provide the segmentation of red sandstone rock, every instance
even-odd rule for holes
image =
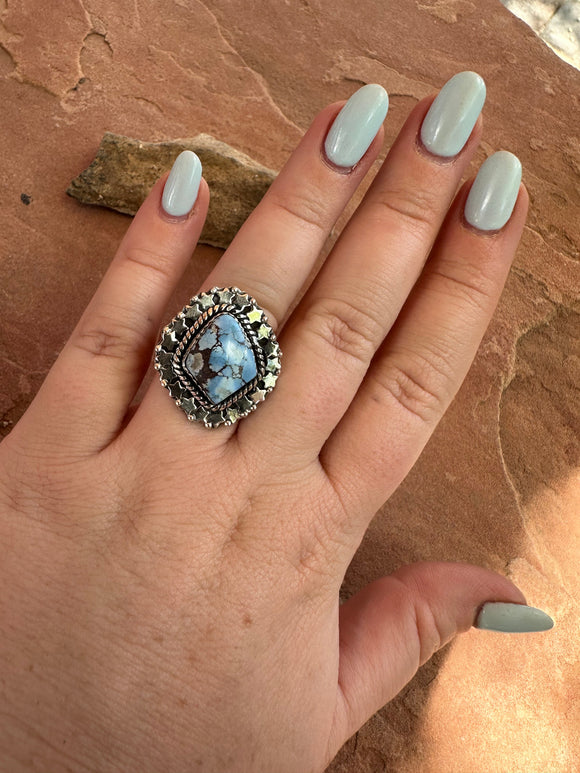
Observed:
[[[153,143],[106,132],[102,139],[94,160],[69,185],[67,193],[83,203],[108,207],[125,214],[135,214],[158,178],[171,169],[174,160],[184,150],[194,151],[201,161],[204,177],[211,192],[209,208],[199,242],[226,249],[238,230],[261,199],[277,174],[255,162],[245,154],[207,134],[200,134],[193,138]]]
[[[557,626],[547,634],[511,636],[471,630],[428,662],[409,685],[347,744],[331,767],[333,773],[572,773],[580,756],[580,694],[578,601],[579,483],[578,391],[580,255],[580,77],[495,0],[437,0],[341,3],[319,0],[251,4],[237,0],[144,3],[140,0],[70,0],[55,7],[30,2],[5,6],[0,17],[0,86],[2,158],[0,228],[1,351],[0,416],[6,432],[24,411],[92,294],[129,222],[127,216],[79,204],[65,194],[69,181],[90,163],[106,130],[155,142],[209,132],[273,169],[279,169],[319,107],[348,96],[362,83],[378,81],[391,93],[391,109],[386,124],[386,149],[414,103],[464,68],[479,71],[488,84],[483,141],[472,169],[496,149],[509,149],[521,158],[532,205],[524,237],[499,307],[463,388],[408,478],[375,519],[346,577],[345,594],[401,564],[418,559],[467,560],[505,572],[522,588],[529,602],[553,615]],[[201,247],[169,306],[167,318],[189,297],[218,258],[219,250]],[[42,322],[31,341],[22,325],[31,309]]]

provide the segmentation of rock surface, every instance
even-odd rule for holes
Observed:
[[[361,83],[380,82],[390,91],[391,107],[386,123],[386,151],[412,106],[461,69],[476,69],[488,83],[483,140],[470,173],[493,151],[506,148],[520,156],[531,199],[529,220],[501,302],[464,386],[406,481],[376,517],[345,579],[344,595],[405,562],[422,559],[466,560],[503,572],[520,585],[529,602],[554,616],[556,627],[546,634],[508,636],[471,629],[428,662],[397,698],[375,716],[345,746],[329,769],[334,773],[574,773],[580,758],[579,530],[578,389],[580,266],[580,76],[496,0],[393,0],[389,3],[288,0],[284,3],[250,4],[241,0],[158,0],[67,0],[48,6],[0,1],[0,77],[2,164],[0,183],[0,267],[1,327],[0,415],[5,433],[25,410],[100,280],[129,221],[127,216],[98,207],[82,206],[64,193],[71,179],[90,163],[106,130],[156,143],[208,132],[278,171],[317,111],[328,102],[347,98]],[[167,321],[197,289],[221,252],[201,245],[168,307]],[[29,318],[44,320],[30,338]]]
[[[66,192],[83,203],[104,206],[126,214],[134,215],[157,179],[171,167],[176,157],[184,150],[191,150],[199,156],[202,164],[203,174],[210,188],[211,194],[209,210],[200,239],[203,243],[222,248],[227,247],[242,224],[261,199],[277,173],[255,162],[246,155],[207,134],[201,134],[194,138],[155,143],[144,142],[110,132],[105,132],[95,158],[90,166],[71,182]]]
[[[580,0],[501,0],[503,4],[517,16],[524,21],[563,59],[580,70]]]

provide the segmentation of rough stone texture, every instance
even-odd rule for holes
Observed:
[[[545,634],[513,636],[470,630],[434,657],[396,699],[371,719],[340,753],[330,769],[334,773],[573,773],[580,759],[579,572],[578,386],[580,265],[580,142],[578,135],[580,76],[496,0],[393,0],[389,3],[300,0],[266,4],[235,0],[66,0],[54,5],[0,0],[0,103],[4,107],[0,128],[3,156],[0,183],[0,291],[2,319],[0,413],[6,432],[25,409],[98,283],[129,221],[126,215],[74,202],[65,192],[70,180],[91,162],[105,130],[156,142],[207,132],[278,170],[320,107],[350,95],[361,83],[380,81],[391,94],[391,108],[386,123],[386,149],[414,104],[462,68],[480,71],[489,86],[483,140],[470,173],[493,151],[506,147],[521,158],[532,205],[524,237],[500,305],[463,388],[406,481],[376,517],[346,577],[344,595],[405,562],[421,559],[466,560],[507,573],[523,590],[529,602],[553,615],[557,627]],[[219,251],[202,245],[168,307],[167,320],[184,304],[219,257]],[[27,323],[30,313],[39,323],[31,339]]]
[[[105,132],[95,158],[88,168],[71,182],[66,192],[83,203],[105,206],[123,213],[134,215],[157,179],[171,167],[176,157],[184,150],[194,151],[200,157],[204,176],[210,188],[211,193],[209,210],[200,239],[203,243],[226,249],[250,213],[261,199],[277,173],[255,162],[246,155],[209,135],[201,134],[194,138],[157,143],[144,142],[109,132]]]
[[[562,4],[540,33],[541,38],[549,45],[566,61],[580,70],[580,2],[576,0],[570,0]]]
[[[563,4],[563,0],[501,0],[504,6],[521,19],[527,23],[535,32],[539,34],[548,22],[556,13],[559,7]]]
[[[563,59],[580,70],[580,0],[501,0],[503,4],[517,16],[531,26],[538,35]]]

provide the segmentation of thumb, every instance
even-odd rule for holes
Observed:
[[[336,751],[374,713],[392,699],[415,674],[419,667],[458,633],[467,631],[474,623],[481,605],[491,600],[526,605],[525,597],[509,580],[487,569],[463,563],[420,562],[402,567],[390,575],[370,584],[340,607],[340,657],[338,701],[331,743],[336,742]]]

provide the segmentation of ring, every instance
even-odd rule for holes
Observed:
[[[160,342],[155,348],[155,368],[159,373],[162,385],[166,387],[177,405],[186,413],[189,420],[202,421],[207,428],[232,424],[253,411],[273,388],[280,372],[282,353],[265,313],[252,297],[237,288],[213,288],[194,297],[164,329]]]

